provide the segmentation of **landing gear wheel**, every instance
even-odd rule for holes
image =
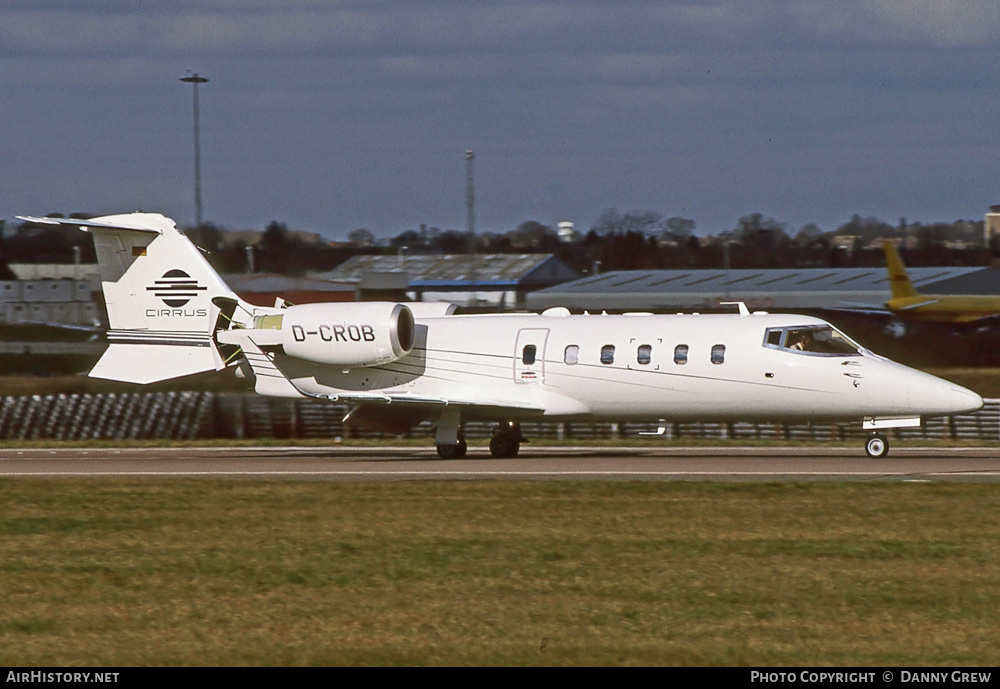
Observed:
[[[881,458],[887,456],[889,449],[889,444],[886,438],[880,435],[874,435],[867,440],[865,447],[866,452],[869,457],[876,458]]]
[[[509,458],[518,456],[521,442],[527,442],[527,440],[522,434],[519,422],[510,421],[505,422],[500,422],[493,432],[491,440],[489,445],[492,456],[498,458]]]
[[[468,446],[466,440],[460,436],[456,444],[442,444],[436,445],[437,454],[442,459],[446,460],[464,458],[467,454]]]
[[[490,451],[493,457],[501,458],[514,457],[519,453],[520,443],[516,437],[510,434],[498,434],[493,437],[489,444]]]

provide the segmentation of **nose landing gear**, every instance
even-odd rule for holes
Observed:
[[[875,434],[870,437],[866,442],[865,449],[868,456],[874,458],[881,458],[887,456],[889,449],[889,444],[887,439],[883,435]]]

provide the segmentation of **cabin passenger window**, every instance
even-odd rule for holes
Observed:
[[[643,365],[648,365],[651,361],[651,345],[645,344],[639,346],[637,352],[637,363]]]
[[[579,357],[579,346],[575,345],[570,345],[565,348],[564,355],[564,362],[569,365],[574,365],[578,363]]]
[[[690,346],[683,344],[676,346],[674,352],[674,360],[675,364],[687,364],[689,347]]]
[[[601,350],[600,362],[605,365],[609,365],[614,363],[615,345],[604,345]]]
[[[725,357],[725,345],[717,344],[712,347],[711,354],[711,362],[714,364],[720,364],[724,363]]]
[[[536,346],[528,344],[523,348],[522,359],[523,364],[527,365],[531,365],[535,363],[536,357]]]

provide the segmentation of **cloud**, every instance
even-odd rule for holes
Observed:
[[[96,199],[111,209],[134,196],[189,213],[191,89],[176,80],[190,69],[212,79],[201,91],[206,210],[218,219],[247,225],[294,213],[315,223],[337,221],[390,233],[405,219],[460,227],[464,221],[462,152],[476,147],[482,227],[550,214],[586,222],[608,206],[650,208],[687,215],[712,228],[751,208],[793,222],[821,222],[837,207],[849,218],[852,197],[924,200],[931,185],[947,188],[961,203],[987,196],[999,157],[986,113],[996,97],[998,3],[974,0],[952,3],[911,0],[625,0],[613,3],[593,0],[425,0],[419,3],[349,0],[94,0],[84,3],[43,0],[9,0],[0,7],[0,84],[9,158],[29,167],[32,178],[0,180],[1,193],[33,208],[73,178],[72,190],[82,209]],[[968,155],[983,169],[971,185],[960,161]],[[916,217],[915,209],[889,212]]]
[[[872,46],[916,47],[920,48],[930,46],[960,48],[987,47],[994,42],[1000,28],[1000,6],[992,0],[964,0],[960,2],[941,2],[937,0],[790,0],[785,8],[788,16],[805,35],[825,42],[854,43]]]

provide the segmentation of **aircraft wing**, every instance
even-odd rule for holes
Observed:
[[[853,313],[874,314],[882,314],[889,315],[893,313],[883,306],[860,302],[847,302],[841,301],[839,306],[833,307],[824,307],[820,310],[827,311]]]
[[[512,400],[506,401],[494,399],[490,401],[458,398],[451,398],[416,395],[405,393],[367,393],[345,392],[329,395],[315,395],[303,393],[307,396],[334,402],[344,402],[354,404],[387,405],[406,405],[426,407],[458,406],[495,409],[512,409],[542,413],[544,409],[540,406]]]
[[[511,415],[521,418],[540,418],[546,412],[542,407],[517,401],[493,400],[489,401],[457,398],[449,398],[401,393],[369,393],[345,392],[328,395],[317,395],[302,393],[309,397],[350,404],[350,408],[342,421],[350,425],[398,434],[405,433],[423,421],[441,418],[447,413],[445,408],[460,408],[462,417],[468,420],[477,419],[490,420]]]
[[[842,305],[835,308],[825,307],[822,310],[829,311],[839,311],[857,313],[884,314],[889,315],[902,313],[937,303],[941,300],[933,297],[920,302],[892,309],[868,303],[858,302],[838,302]]]
[[[407,407],[417,412],[448,406],[472,407],[479,411],[515,410],[522,413],[541,415],[550,405],[531,404],[520,400],[498,400],[492,396],[488,399],[476,399],[472,397],[449,397],[422,395],[405,392],[375,392],[347,391],[324,395],[313,394],[298,387],[276,366],[272,358],[260,348],[268,343],[256,343],[248,331],[233,330],[218,334],[220,341],[236,344],[241,347],[245,359],[256,377],[256,392],[273,396],[294,397],[309,397],[334,402],[341,402],[354,405]]]
[[[904,312],[909,311],[920,308],[937,303],[941,300],[938,299],[929,299],[924,301],[900,307],[896,310],[900,312]]]

